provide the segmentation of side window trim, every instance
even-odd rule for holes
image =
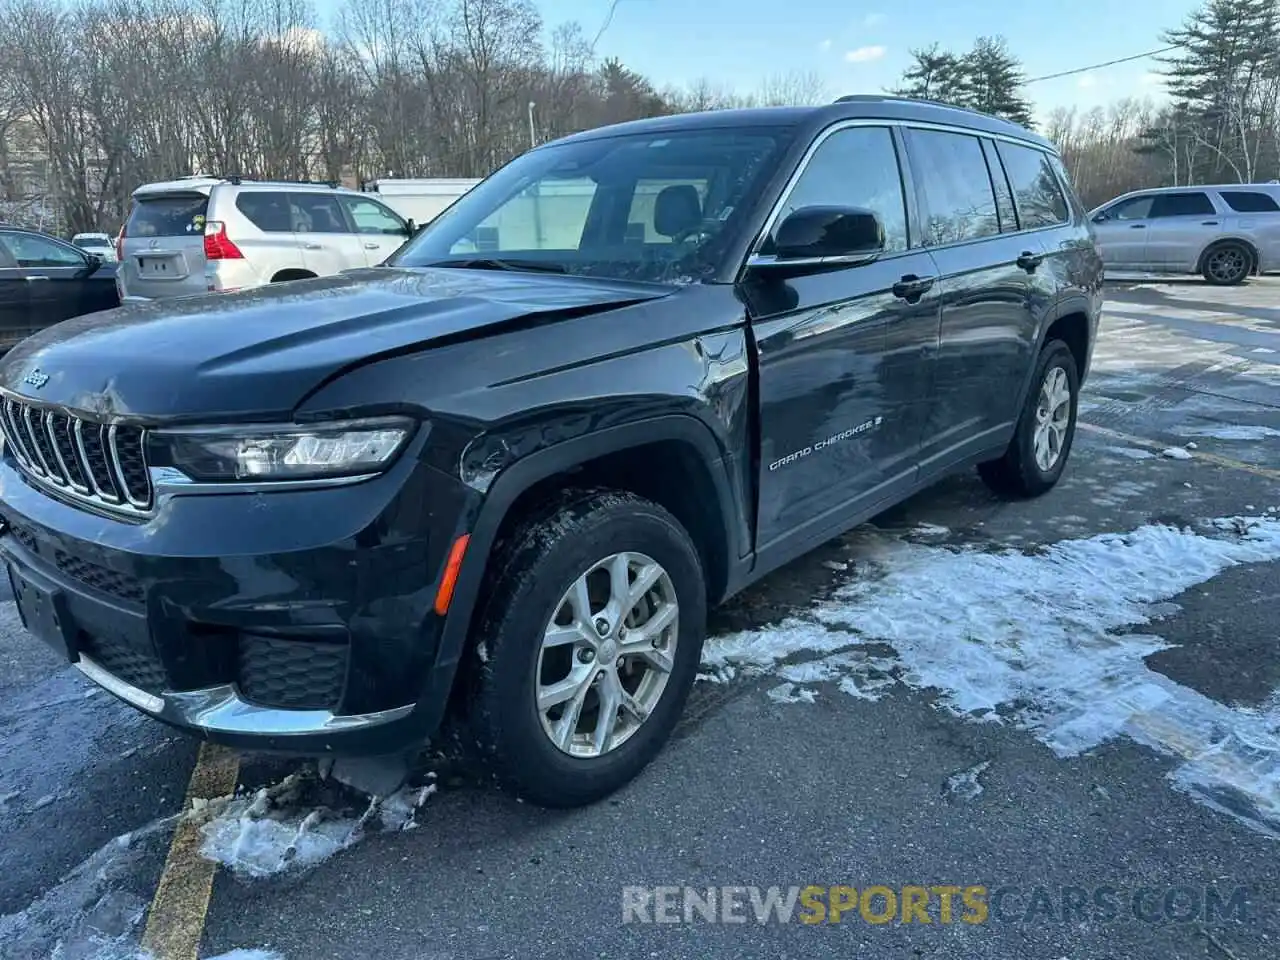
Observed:
[[[908,129],[930,130],[955,133],[1044,151],[1043,146],[1018,137],[927,121],[909,121],[892,118],[853,118],[836,121],[819,132],[805,150],[764,219],[742,258],[735,275],[735,281],[742,281],[749,262],[771,234],[788,199],[819,146],[829,137],[844,129],[872,126],[889,127],[894,136],[895,147],[898,154],[900,174],[906,195],[908,238],[908,250],[885,255],[882,260],[925,249],[918,242],[922,235],[922,210],[918,192],[920,188],[909,153],[905,149],[904,131]],[[986,237],[935,246],[927,249],[938,249],[994,239]],[[1062,228],[1060,224],[1021,231],[1027,233]]]
[[[1024,232],[1012,185],[995,141],[987,137],[979,137],[980,142],[995,196],[998,221],[1001,235]],[[1007,226],[1005,222],[1006,211],[1012,215],[1011,221]]]

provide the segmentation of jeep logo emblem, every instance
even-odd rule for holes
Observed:
[[[49,376],[38,368],[33,368],[25,377],[23,381],[25,384],[30,385],[38,389],[44,386],[49,381]]]

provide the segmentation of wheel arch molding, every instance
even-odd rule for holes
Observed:
[[[529,453],[500,470],[489,485],[468,529],[458,531],[469,537],[463,559],[459,567],[434,664],[420,707],[439,712],[434,721],[442,718],[473,628],[485,577],[506,522],[516,516],[523,499],[546,487],[572,485],[575,474],[584,477],[590,486],[591,467],[645,447],[676,445],[686,450],[703,473],[712,504],[699,502],[690,508],[711,521],[690,532],[706,561],[708,548],[716,555],[707,574],[714,594],[724,590],[744,552],[741,491],[736,490],[728,457],[709,427],[690,414],[670,414],[600,429]],[[683,523],[695,513],[671,510]],[[709,535],[718,542],[706,544]]]

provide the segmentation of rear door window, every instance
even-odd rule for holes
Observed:
[[[127,223],[125,232],[126,238],[203,236],[208,198],[201,194],[175,194],[137,197]]]
[[[335,195],[321,193],[296,193],[290,195],[295,231],[302,233],[352,233],[351,227],[347,223]]]
[[[1220,191],[1219,194],[1228,206],[1235,212],[1246,213],[1275,212],[1280,211],[1280,206],[1274,198],[1267,193],[1252,191]]]
[[[1022,229],[1037,229],[1066,223],[1069,218],[1069,208],[1048,156],[1040,150],[999,141],[996,146],[1013,191]]]
[[[1154,196],[1150,214],[1151,218],[1213,215],[1217,212],[1207,194],[1201,191],[1158,194]]]
[[[976,136],[917,129],[907,129],[913,169],[917,172],[925,202],[924,243],[927,247],[972,240],[999,234],[1000,226],[992,183],[980,142]]]
[[[356,228],[357,232],[362,234],[395,235],[404,236],[407,232],[407,224],[391,211],[378,202],[362,198],[344,197],[340,198]]]
[[[80,267],[85,265],[86,259],[75,248],[45,237],[28,234],[14,233],[5,235],[4,241],[20,268],[45,268]]]
[[[280,192],[256,191],[245,191],[237,195],[235,203],[237,210],[259,229],[269,233],[287,233],[294,232],[292,214],[287,195]]]

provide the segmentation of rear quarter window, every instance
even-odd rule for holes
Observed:
[[[287,195],[281,192],[247,191],[239,194],[235,201],[236,208],[242,214],[255,226],[264,232],[277,233],[290,233],[294,230],[292,213]]]
[[[1220,191],[1220,196],[1232,211],[1243,213],[1280,212],[1280,204],[1269,194],[1256,191]]]
[[[1021,229],[1036,229],[1066,223],[1069,219],[1069,206],[1047,153],[1037,149],[999,142],[996,146],[1013,192]]]
[[[182,194],[136,198],[125,229],[126,238],[153,237],[199,236],[203,234],[208,200],[202,194]]]

